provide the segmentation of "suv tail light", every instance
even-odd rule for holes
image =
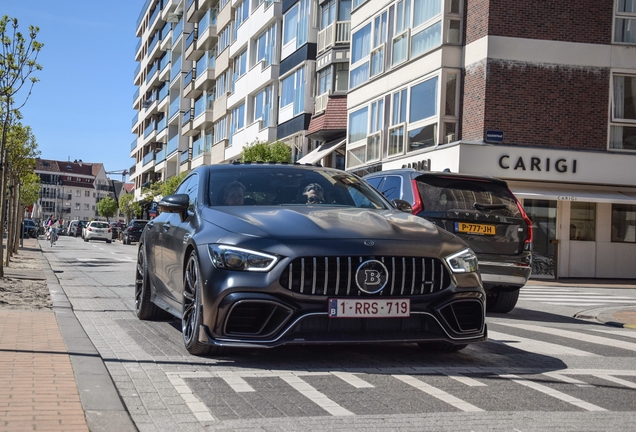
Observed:
[[[423,210],[423,207],[417,183],[416,179],[412,179],[412,187],[414,199],[414,203],[412,206],[412,212],[415,216],[416,215]]]
[[[523,218],[527,225],[527,233],[526,238],[524,241],[524,245],[528,245],[532,243],[533,237],[533,233],[532,222],[528,216],[527,215],[524,209],[519,200],[515,197],[516,203],[519,210]],[[513,196],[512,192],[510,192]]]

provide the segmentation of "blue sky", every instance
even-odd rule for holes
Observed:
[[[81,159],[85,162],[103,162],[107,171],[129,169],[135,161],[130,157],[130,146],[134,138],[131,129],[135,112],[132,108],[133,96],[136,88],[133,84],[135,66],[134,52],[138,40],[135,36],[136,23],[144,0],[114,0],[106,1],[82,0],[0,0],[0,14],[18,19],[20,31],[27,35],[29,24],[40,28],[37,40],[45,44],[37,60],[44,69],[35,75],[41,80],[34,87],[31,97],[21,111],[24,117],[22,123],[32,128],[43,158],[56,160]],[[121,175],[113,174],[112,179],[121,180]],[[21,103],[22,97],[15,101]]]

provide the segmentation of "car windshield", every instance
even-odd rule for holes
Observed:
[[[466,179],[459,179],[451,177],[433,177],[421,176],[417,178],[418,190],[426,211],[443,211],[456,210],[477,211],[509,217],[522,217],[515,198],[509,190],[499,184],[487,180],[483,181]]]
[[[131,226],[138,228],[140,227],[144,227],[147,223],[146,221],[140,222],[142,221],[135,221],[137,222],[133,222]]]
[[[347,206],[363,208],[385,209],[389,208],[382,196],[354,175],[339,170],[291,168],[279,169],[275,167],[244,167],[231,168],[210,172],[209,202],[214,206],[233,205],[246,205],[267,206],[320,204],[325,205]],[[233,203],[227,197],[239,199]]]
[[[102,222],[92,222],[90,226],[96,228],[104,229],[110,227],[108,223]]]

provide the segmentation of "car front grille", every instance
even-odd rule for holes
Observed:
[[[386,266],[388,273],[386,286],[375,296],[401,297],[428,294],[442,291],[450,285],[450,275],[440,260],[434,258],[385,256],[381,257],[353,257],[349,256],[335,257],[304,257],[294,259],[283,272],[279,280],[281,286],[295,293],[301,294],[323,296],[362,296],[367,294],[359,290],[355,280],[356,272],[360,264],[370,259],[381,261]]]

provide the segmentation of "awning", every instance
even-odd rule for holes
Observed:
[[[305,164],[314,164],[318,162],[340,147],[340,146],[345,144],[346,139],[341,141],[336,141],[329,143],[323,144],[318,147],[297,161],[297,163]]]
[[[632,204],[636,204],[636,192],[627,192],[596,190],[586,190],[562,187],[564,188],[532,186],[530,185],[516,186],[510,185],[510,189],[518,198],[566,201],[598,202],[603,203]]]

